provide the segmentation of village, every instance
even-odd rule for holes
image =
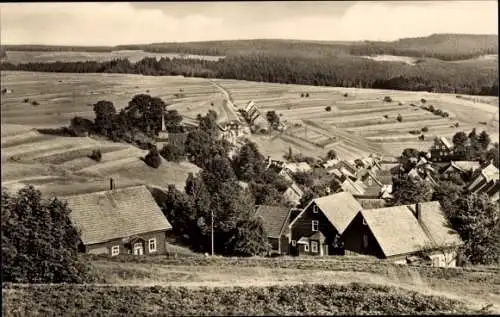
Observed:
[[[500,186],[499,173],[493,162],[463,161],[455,145],[444,137],[438,137],[428,152],[415,153],[410,157],[392,158],[373,155],[349,161],[335,158],[335,152],[330,150],[325,160],[318,160],[313,163],[266,159],[266,168],[287,180],[287,187],[281,190],[284,205],[255,205],[254,216],[262,220],[268,240],[267,256],[319,256],[366,255],[400,264],[418,263],[441,267],[457,267],[457,251],[464,243],[457,232],[452,229],[439,201],[418,201],[412,204],[393,205],[393,180],[406,175],[412,181],[418,181],[437,187],[438,178],[445,179],[458,176],[469,181],[463,186],[466,192],[477,195],[485,194],[491,202],[498,203]],[[115,256],[122,254],[145,255],[156,255],[168,253],[167,241],[173,229],[172,220],[167,218],[146,185],[116,189],[111,178],[108,191],[64,197],[72,211],[70,215],[76,227],[81,228],[82,252]],[[238,119],[217,124],[221,138],[240,148],[254,128],[256,119],[264,120],[253,102],[249,102],[248,107],[239,113],[246,121],[246,126]],[[172,144],[183,147],[187,132],[168,132],[162,115],[162,128],[156,139],[156,147]],[[308,198],[305,191],[318,180],[318,175],[326,179],[323,195]],[[268,115],[269,127],[281,132],[287,128],[284,124],[274,124]],[[218,234],[214,228],[213,215],[211,220],[212,252],[214,256],[213,240]],[[311,183],[297,183],[297,176],[311,176]],[[248,188],[248,183],[239,180],[239,185],[244,189]]]
[[[1,231],[2,317],[111,316],[295,316],[376,315],[500,315],[500,135],[498,63],[498,2],[493,0],[437,1],[347,1],[175,2],[1,3],[0,7]]]

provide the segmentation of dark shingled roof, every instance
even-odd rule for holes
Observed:
[[[64,197],[61,200],[66,200],[71,210],[70,217],[73,223],[81,232],[81,238],[84,245],[96,244],[144,233],[171,229],[172,227],[164,215],[145,185],[118,189]]]
[[[266,230],[268,237],[275,238],[279,238],[283,227],[287,219],[290,212],[288,207],[278,206],[261,205],[257,206],[255,216],[262,218],[265,230]]]

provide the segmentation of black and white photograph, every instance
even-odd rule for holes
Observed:
[[[500,222],[498,0],[451,1],[309,1],[0,2],[1,240],[2,317],[74,317],[392,315],[500,315]]]

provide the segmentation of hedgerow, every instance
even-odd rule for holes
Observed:
[[[374,315],[387,314],[462,314],[475,312],[468,309],[460,302],[444,298],[424,295],[411,291],[392,287],[353,283],[348,285],[307,285],[256,287],[196,288],[152,286],[148,287],[126,286],[65,285],[9,285],[2,290],[5,316],[27,316],[25,314],[47,316],[140,316],[178,316],[269,315],[308,315],[369,314]]]

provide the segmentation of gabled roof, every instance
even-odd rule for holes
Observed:
[[[474,171],[481,167],[480,166],[479,162],[473,161],[451,161],[450,164],[446,170],[447,170],[451,167],[452,167],[460,171],[460,172],[464,172],[472,170],[473,171]]]
[[[303,192],[298,185],[294,182],[292,182],[292,184],[288,187],[291,188],[298,196],[302,197],[304,194]]]
[[[301,162],[297,163],[287,163],[283,166],[286,168],[287,168],[294,173],[301,171],[302,172],[306,172],[311,170],[312,169],[310,165],[308,163],[304,162]]]
[[[427,202],[419,203],[420,211],[420,217],[419,222],[427,235],[435,246],[458,245],[462,243],[462,240],[456,231],[452,229],[444,214],[441,206],[438,201]],[[409,207],[416,215],[416,205],[410,205]]]
[[[346,178],[342,184],[341,185],[342,190],[349,193],[353,195],[363,195],[365,192],[364,188],[362,183],[358,182],[359,181],[353,182],[350,178]]]
[[[420,211],[420,218],[418,219],[416,205],[407,205],[376,209],[369,209],[361,211],[362,215],[386,257],[417,252],[429,247],[437,247],[459,245],[463,243],[457,232],[451,228],[438,201],[419,203]]]
[[[406,206],[395,206],[386,208],[362,210],[361,213],[383,252],[386,257],[397,255],[412,253],[419,251],[425,246],[429,245],[431,242],[419,224],[416,218],[410,209]]]
[[[481,170],[481,174],[485,177],[487,181],[496,180],[500,179],[499,178],[499,171],[491,162],[490,164]]]
[[[355,180],[356,176],[344,167],[342,167],[341,166],[340,171],[344,176],[352,178],[354,178]]]
[[[268,237],[275,238],[280,238],[283,226],[284,226],[287,219],[289,217],[290,211],[287,207],[281,206],[277,206],[261,205],[256,207],[255,217],[261,217],[263,221],[264,227],[267,233]]]
[[[439,141],[449,149],[452,149],[453,147],[453,145],[446,137],[442,136],[440,138],[439,136]]]
[[[149,232],[165,230],[171,229],[172,227],[151,194],[145,185],[138,186],[64,197],[62,199],[67,201],[71,210],[70,217],[73,223],[81,232],[81,238],[84,245],[106,242],[110,240],[128,237]]]
[[[329,160],[328,160],[321,165],[325,168],[327,168],[332,167],[336,165],[337,163],[338,165],[339,160],[337,159],[331,159]]]
[[[290,223],[290,226],[305,212],[312,203],[315,203],[327,218],[331,224],[335,227],[340,234],[344,231],[355,216],[362,208],[360,204],[354,198],[350,193],[342,192],[318,198],[312,200],[294,220],[294,221]]]

